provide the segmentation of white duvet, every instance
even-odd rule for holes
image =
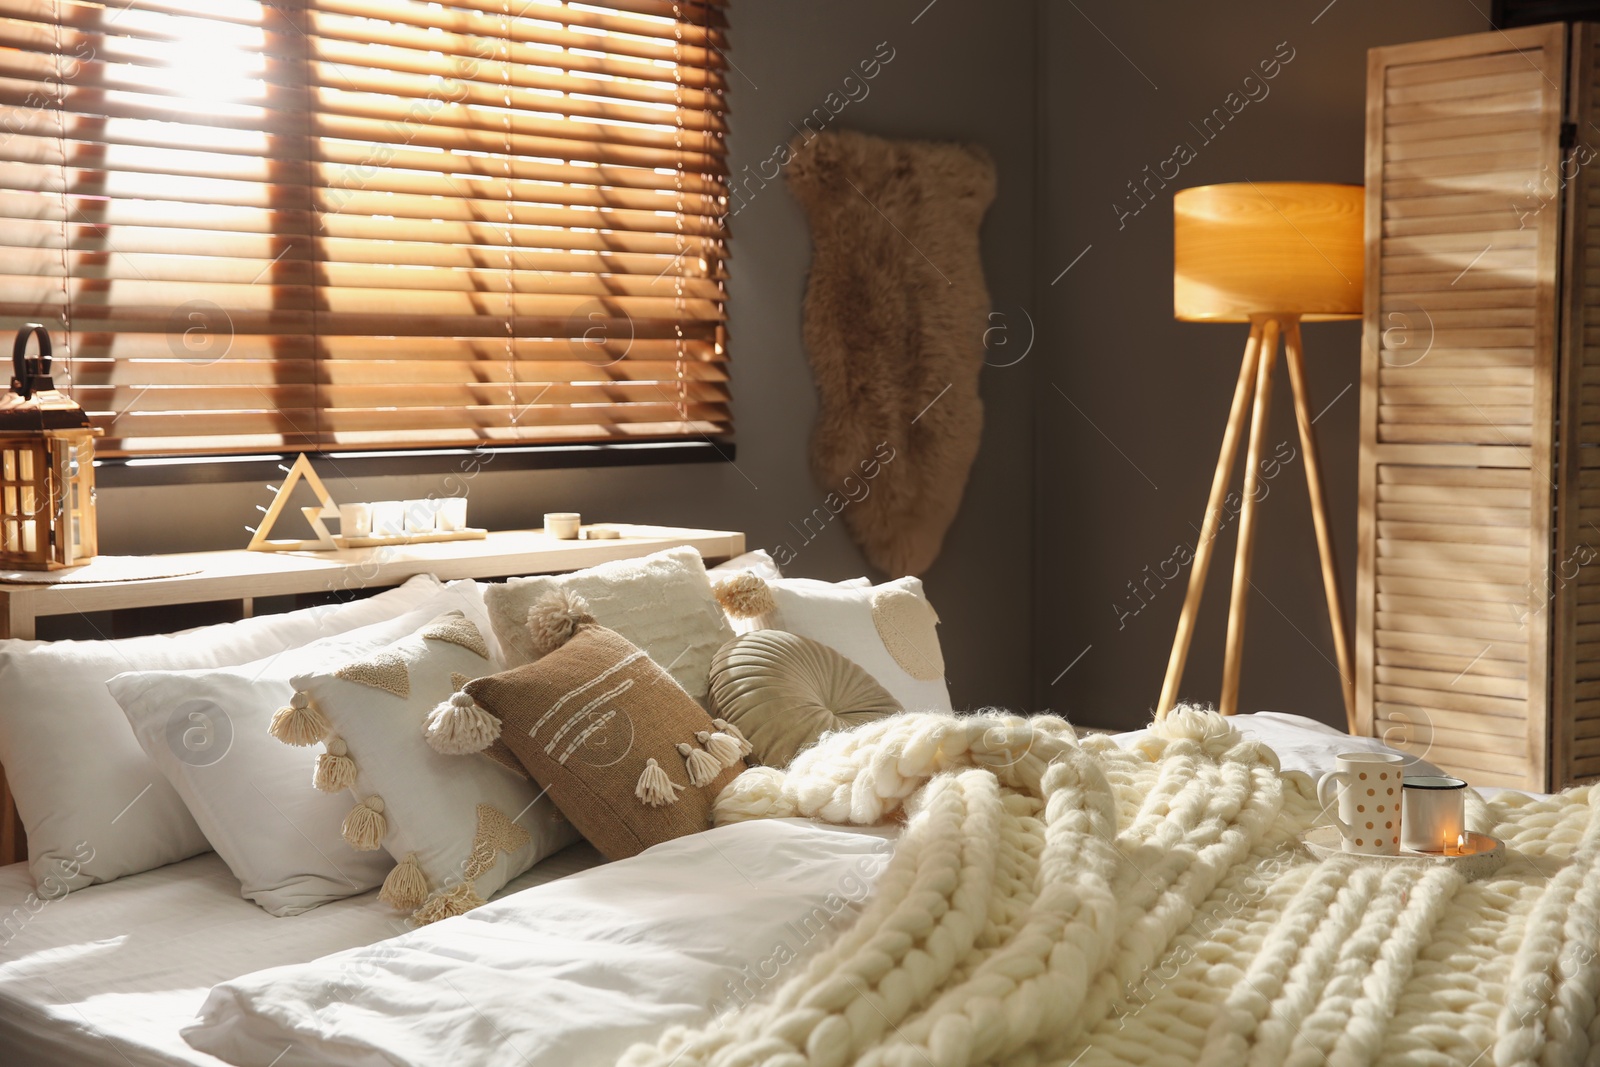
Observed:
[[[853,920],[891,849],[895,828],[860,830],[789,819],[734,824],[665,843],[623,863],[606,865],[501,899],[464,915],[392,939],[306,963],[257,972],[216,986],[183,1037],[195,1048],[242,1067],[280,1067],[472,1064],[476,1067],[609,1067],[631,1043],[653,1039],[670,1023],[699,1024],[781,982],[799,961]]]

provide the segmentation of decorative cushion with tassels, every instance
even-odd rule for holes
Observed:
[[[577,835],[547,797],[543,799],[506,747],[495,743],[500,725],[479,712],[458,692],[471,679],[501,669],[485,637],[486,620],[454,612],[433,619],[408,636],[342,666],[293,678],[294,696],[274,719],[271,733],[286,744],[322,744],[310,773],[317,788],[354,797],[342,824],[343,839],[357,850],[385,849],[398,863],[383,882],[379,899],[423,923],[458,914],[480,904],[528,867],[574,840]],[[451,697],[467,706],[438,724],[438,708],[454,709]],[[468,760],[442,754],[438,749],[479,752]]]
[[[571,635],[535,663],[468,683],[463,692],[473,703],[470,712],[461,700],[437,709],[433,731],[451,751],[461,751],[460,738],[472,732],[485,736],[474,716],[484,711],[502,726],[499,735],[575,826],[608,859],[626,858],[658,843],[708,828],[715,796],[742,771],[749,747],[742,735],[710,717],[669,674],[636,645],[594,621],[582,599],[557,592],[539,601],[529,613],[545,633]]]

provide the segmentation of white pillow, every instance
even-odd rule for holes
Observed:
[[[342,829],[346,842],[360,850],[385,849],[399,863],[385,881],[379,898],[423,923],[471,910],[541,859],[575,841],[578,834],[530,780],[483,754],[466,759],[438,754],[425,739],[424,728],[431,713],[471,680],[500,670],[479,624],[455,611],[432,620],[411,635],[333,670],[322,670],[294,677],[292,706],[300,711],[276,716],[273,726],[280,741],[307,743],[320,736],[327,752],[346,751],[351,778]]]
[[[640,558],[615,561],[569,574],[520,578],[487,588],[484,596],[493,625],[510,666],[518,666],[538,660],[527,625],[528,612],[546,593],[565,589],[583,596],[596,620],[646,652],[703,706],[708,700],[711,657],[734,635],[712,590],[702,558],[694,548],[674,548]]]
[[[833,648],[871,674],[907,711],[952,711],[944,674],[944,661],[937,633],[938,616],[924,594],[920,579],[906,576],[873,587],[862,578],[837,584],[808,579],[782,579],[768,582],[776,609],[764,618],[765,628],[781,630],[806,637]]]
[[[105,641],[0,641],[0,758],[28,838],[30,868],[37,884],[52,877],[72,890],[154,868],[207,851],[209,845],[179,796],[142,749],[105,685],[113,676],[135,669],[186,669],[244,664],[322,638],[403,614],[438,594],[441,585],[430,576],[419,576],[400,587],[363,600],[209,626],[181,633]]]
[[[140,744],[177,791],[207,839],[240,881],[242,894],[275,916],[288,916],[377,887],[394,864],[384,851],[357,852],[344,841],[339,830],[350,801],[316,790],[305,754],[277,742],[268,731],[273,715],[292,699],[291,677],[323,669],[334,669],[411,633],[453,607],[483,622],[482,594],[474,582],[458,581],[414,611],[242,666],[198,670],[129,672],[113,678],[107,687],[123,709]]]
[[[783,578],[780,568],[767,551],[763,549],[756,549],[731,558],[707,570],[709,578],[713,583],[741,573],[751,573],[768,580]]]

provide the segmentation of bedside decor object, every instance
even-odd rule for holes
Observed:
[[[1402,777],[1406,758],[1398,753],[1350,752],[1336,756],[1335,769],[1324,774],[1318,782],[1317,791],[1318,802],[1326,809],[1335,805],[1330,796],[1337,786],[1337,814],[1330,816],[1344,840],[1345,852],[1363,855],[1394,855],[1399,851],[1402,816]]]
[[[93,461],[95,437],[101,434],[78,404],[55,388],[51,374],[52,346],[48,332],[42,324],[30,323],[17,332],[13,350],[13,375],[10,392],[0,399],[0,569],[51,571],[85,564],[98,553]],[[27,357],[28,342],[37,338],[38,356]]]
[[[991,309],[980,256],[979,228],[996,191],[995,165],[981,148],[955,144],[884,139],[850,131],[807,132],[789,144],[793,158],[785,170],[788,186],[808,216],[813,252],[803,309],[803,338],[818,393],[818,412],[811,439],[812,474],[870,563],[893,577],[922,573],[935,561],[959,505],[980,442],[983,414],[978,385]]]
[[[286,476],[247,547],[251,550],[269,552],[348,549],[485,539],[488,530],[466,527],[464,498],[428,498],[405,501],[383,501],[367,504],[337,505],[307,458],[302,453],[286,471]],[[314,538],[301,540],[271,540],[269,535],[288,503],[293,490],[303,480],[312,488],[320,505],[299,509],[313,529]],[[326,519],[339,519],[341,532],[335,536],[327,530]],[[449,521],[440,521],[448,510]]]
[[[1174,309],[1179,321],[1251,324],[1157,710],[1159,716],[1175,706],[1239,445],[1247,420],[1249,432],[1219,708],[1227,716],[1237,711],[1256,516],[1273,379],[1280,338],[1290,381],[1342,696],[1350,729],[1355,729],[1354,683],[1313,425],[1314,411],[1305,381],[1299,322],[1357,318],[1363,308],[1363,188],[1351,185],[1247,182],[1183,189],[1175,195]]]
[[[1368,294],[1362,356],[1355,621],[1356,711],[1359,731],[1420,756],[1476,786],[1552,791],[1600,777],[1600,550],[1600,240],[1600,136],[1600,25],[1554,23],[1373,49],[1368,62],[1366,159]]]
[[[338,509],[341,535],[358,537],[371,536],[373,518],[371,505],[362,503],[339,505]]]
[[[569,540],[578,538],[581,522],[581,515],[577,513],[546,513],[543,517],[544,529],[547,534],[558,539]]]
[[[1465,841],[1465,796],[1467,784],[1463,779],[1449,776],[1419,775],[1404,778],[1402,804],[1402,845],[1414,851],[1443,853]]]
[[[331,495],[313,468],[307,456],[302,453],[287,471],[282,485],[276,489],[274,498],[254,532],[247,548],[253,551],[330,550],[338,547],[324,520],[339,517],[340,512]],[[319,499],[319,506],[299,509],[314,532],[314,539],[284,540],[271,540],[269,536],[280,515],[287,506],[293,490],[303,479]]]
[[[437,529],[442,532],[455,532],[467,529],[467,501],[465,497],[446,497],[439,500],[439,507],[437,519]]]
[[[607,526],[589,526],[581,531],[583,540],[614,540],[620,538],[621,534],[616,528]]]

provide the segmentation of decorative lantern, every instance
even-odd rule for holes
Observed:
[[[93,459],[94,438],[104,432],[92,426],[82,408],[55,388],[51,374],[52,346],[45,326],[31,322],[18,331],[14,345],[12,390],[0,398],[0,567],[29,570],[53,570],[87,563],[97,552]],[[38,357],[27,358],[28,339],[38,338]]]

